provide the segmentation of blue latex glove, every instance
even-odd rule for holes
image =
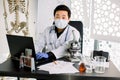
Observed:
[[[39,60],[37,59],[48,58],[49,57],[47,53],[39,52],[36,54],[36,59]]]

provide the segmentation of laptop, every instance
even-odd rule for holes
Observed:
[[[34,45],[33,38],[31,37],[22,36],[14,35],[7,35],[9,34],[6,35],[7,39],[9,48],[11,56],[11,59],[15,61],[19,61],[21,54],[21,53],[25,53],[26,48],[27,49],[31,49],[32,51],[32,57],[34,57],[35,62],[36,66],[38,66],[42,64],[44,64],[50,62],[50,60],[48,59],[41,59],[37,60],[36,57],[36,55]]]
[[[9,48],[11,56],[12,59],[18,61],[19,61],[21,54],[21,53],[25,53],[26,48],[27,49],[30,49],[32,51],[32,55],[30,56],[34,57],[34,58],[36,62],[35,48],[34,47],[33,38],[31,37],[22,36],[14,35],[7,35],[9,34],[6,35],[7,39]]]

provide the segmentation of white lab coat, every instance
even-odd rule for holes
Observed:
[[[76,40],[79,41],[80,35],[79,31],[73,27],[69,25],[68,25],[62,34],[57,38],[57,35],[55,31],[55,26],[47,27],[49,28],[45,29],[45,31],[39,36],[38,40],[35,41],[35,46],[36,54],[38,52],[42,52],[42,50],[45,46],[46,45],[48,50],[52,52],[53,52],[57,59],[58,58],[65,56],[67,53],[67,49],[68,49],[70,45],[69,46],[69,41],[73,40],[73,35],[72,31],[73,29],[76,37]]]

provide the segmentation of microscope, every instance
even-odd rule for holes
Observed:
[[[68,54],[68,59],[72,62],[79,62],[81,59],[81,52],[80,54],[81,50],[80,42],[76,40],[75,33],[74,35],[74,30],[72,31],[73,35],[73,40],[69,42],[70,46],[68,50],[69,54],[68,52],[69,56]]]

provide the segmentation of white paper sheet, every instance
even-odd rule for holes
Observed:
[[[49,71],[50,74],[54,74],[67,73],[74,73],[79,72],[73,65],[73,63],[69,62],[61,61],[57,60],[56,63],[56,64],[53,62],[43,65],[42,65],[38,67],[40,71],[41,70]]]

